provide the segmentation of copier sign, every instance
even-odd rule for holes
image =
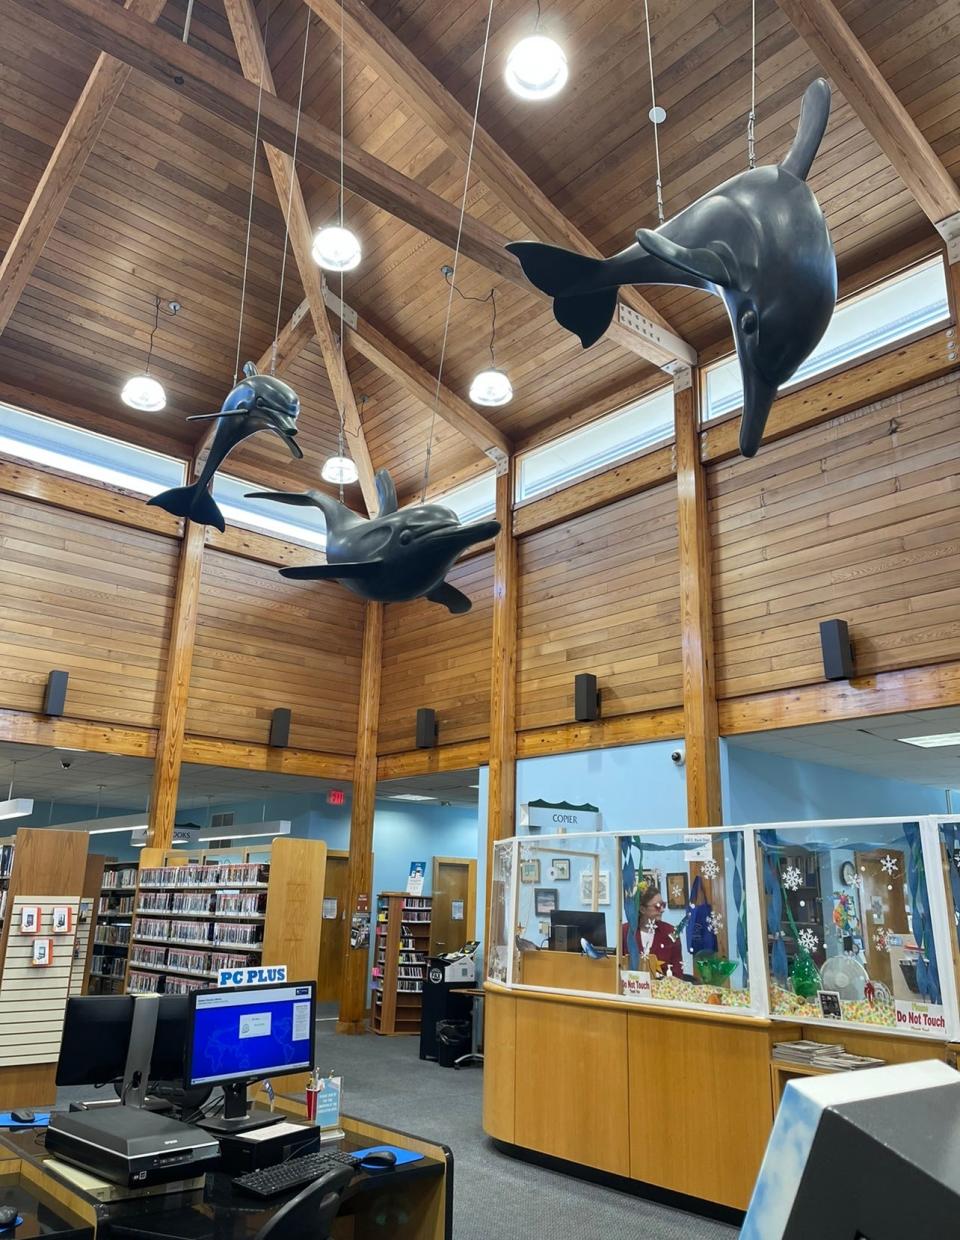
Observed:
[[[287,965],[276,965],[274,966],[246,967],[235,969],[223,969],[219,970],[218,984],[220,988],[252,986],[273,983],[287,982]]]

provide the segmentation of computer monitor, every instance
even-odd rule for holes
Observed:
[[[255,1119],[247,1115],[247,1084],[295,1072],[310,1072],[314,1065],[316,1006],[314,981],[195,992],[189,996],[186,1078],[187,1086],[222,1085],[225,1097],[224,1116],[205,1121],[203,1126],[219,1132],[238,1132],[265,1125],[280,1117],[264,1116]]]
[[[593,947],[606,948],[606,915],[600,911],[569,910],[555,909],[550,912],[551,929],[550,934],[550,950],[581,951],[580,938],[586,939]]]
[[[100,1085],[122,1078],[126,1068],[137,995],[71,997],[67,1001],[61,1047],[56,1076],[57,1086]],[[185,1045],[188,1011],[187,995],[162,995],[148,1000],[158,1004],[156,1029],[150,1058],[149,1077],[151,1081],[182,1081],[184,1076]]]

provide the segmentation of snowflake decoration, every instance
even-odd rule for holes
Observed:
[[[670,892],[671,898],[678,900],[682,899],[683,895],[683,888],[681,884],[677,883],[671,885]]]
[[[716,912],[711,912],[706,919],[706,928],[713,934],[719,934],[723,928],[723,919],[722,915]]]
[[[888,929],[881,927],[874,932],[873,939],[874,945],[878,951],[885,952],[889,951],[888,934]]]
[[[703,877],[710,879],[714,879],[718,877],[720,873],[720,868],[716,860],[712,858],[709,858],[702,863],[701,870]]]
[[[809,928],[805,928],[799,932],[798,939],[799,945],[808,952],[812,952],[816,950],[819,944],[819,938]]]
[[[787,890],[796,891],[802,886],[803,880],[803,876],[799,868],[793,866],[789,866],[783,871],[782,878],[783,885]]]
[[[889,854],[886,854],[881,860],[880,864],[881,868],[887,875],[892,877],[898,873],[898,861]]]
[[[863,887],[863,880],[862,876],[858,871],[855,875],[851,882],[851,885],[859,889]]]
[[[644,930],[648,932],[652,932],[656,931],[657,923],[656,919],[648,919],[644,926]]]

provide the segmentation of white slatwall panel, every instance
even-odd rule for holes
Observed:
[[[57,1062],[59,1055],[66,1001],[73,968],[73,952],[80,897],[60,897],[18,896],[9,912],[12,920],[0,985],[0,1066]],[[38,905],[41,909],[41,927],[39,936],[20,934],[21,908]],[[52,961],[46,968],[31,965],[34,937],[49,937],[53,940]],[[69,934],[52,935],[52,909],[64,906],[71,907],[74,929]]]
[[[86,977],[86,962],[92,922],[94,899],[85,898],[80,902],[73,953],[73,962],[68,991],[69,995],[82,995]]]

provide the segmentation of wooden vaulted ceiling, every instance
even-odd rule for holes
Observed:
[[[234,375],[253,138],[135,70],[129,77],[0,340],[0,396],[158,447],[187,452],[199,436],[185,415],[217,408]],[[656,224],[655,179],[645,38],[635,0],[546,0],[542,27],[565,45],[572,69],[568,88],[550,103],[522,103],[504,87],[503,68],[509,46],[533,27],[534,0],[495,0],[480,112],[481,125],[578,228],[606,254],[630,243],[635,227]],[[750,0],[650,0],[657,94],[669,117],[660,130],[665,206],[669,216],[745,165],[750,52]],[[498,288],[497,360],[511,375],[516,399],[503,409],[483,412],[516,444],[618,404],[658,378],[652,365],[607,339],[586,353],[554,321],[547,302],[461,258],[457,284],[472,297]],[[7,247],[95,60],[93,50],[9,5],[0,13],[0,248]],[[937,241],[933,228],[839,91],[811,183],[827,215],[844,278]],[[960,171],[956,79],[960,57],[960,3],[839,0],[838,8],[953,177]],[[345,216],[364,241],[364,262],[344,279],[345,300],[432,375],[438,365],[448,295],[440,271],[451,250],[348,192]],[[348,47],[345,91],[346,137],[450,202],[459,203],[465,164],[408,107],[394,86]],[[370,9],[471,113],[475,102],[487,12],[485,0],[371,0]],[[261,357],[304,295],[293,256],[287,252],[283,293],[284,220],[262,148],[257,154],[241,357]],[[304,111],[336,130],[339,110],[339,38],[300,0],[260,0],[257,10],[279,96],[296,103],[306,22],[310,24],[304,91]],[[403,496],[419,489],[431,416],[426,406],[347,343],[346,363],[373,465],[391,468]],[[817,61],[774,0],[758,0],[758,160],[776,161],[790,141],[803,89],[818,71]],[[318,346],[313,342],[285,373],[301,395],[304,463],[291,463],[279,442],[261,435],[229,468],[258,482],[316,486],[320,463],[336,444],[337,409]],[[703,353],[729,338],[721,303],[689,290],[643,290],[674,331]],[[485,361],[490,308],[456,298],[453,307],[442,379],[464,399],[472,375]],[[119,403],[119,387],[143,365],[156,294],[184,305],[176,320],[161,316],[153,366],[170,401],[163,414],[138,414]],[[239,73],[238,59],[222,0],[195,0],[190,45]],[[438,417],[432,467],[434,480],[470,475],[484,460],[477,447]],[[475,174],[466,211],[512,239],[531,231]],[[336,186],[300,165],[298,170],[312,226],[328,221],[336,210]],[[185,0],[168,0],[158,26],[179,36],[185,16]]]

